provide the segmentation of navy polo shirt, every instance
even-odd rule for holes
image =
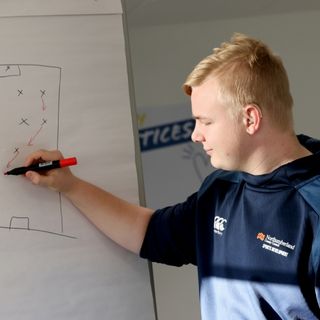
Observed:
[[[301,135],[299,141],[314,154],[297,160],[282,166],[268,174],[255,176],[247,173],[217,170],[206,178],[199,190],[182,203],[157,210],[151,218],[141,250],[140,255],[152,261],[178,266],[190,263],[198,266],[200,303],[203,320],[216,319],[320,319],[320,266],[320,231],[319,224],[320,202],[320,142]]]

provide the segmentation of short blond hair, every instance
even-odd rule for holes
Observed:
[[[273,122],[282,129],[286,129],[293,126],[292,113],[293,100],[290,91],[288,76],[280,57],[276,55],[262,42],[258,40],[239,33],[235,33],[229,42],[222,43],[220,47],[213,49],[213,53],[202,60],[194,69],[187,78],[183,86],[185,93],[191,96],[192,92],[192,87],[199,86],[210,76],[216,77],[220,86],[220,95],[224,102],[232,106],[232,114],[239,114],[242,107],[252,103],[258,105],[263,113],[267,111]]]

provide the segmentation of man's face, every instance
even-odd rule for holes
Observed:
[[[193,87],[191,97],[192,109],[192,113],[196,123],[192,136],[192,141],[202,143],[204,149],[211,159],[211,163],[215,168],[219,168],[227,170],[240,170],[244,164],[245,156],[245,129],[240,118],[237,120],[232,117],[228,106],[219,101],[218,97],[219,89],[217,80],[213,78],[208,78],[201,86]]]

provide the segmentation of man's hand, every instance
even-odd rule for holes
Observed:
[[[30,180],[34,184],[43,186],[55,191],[65,193],[69,191],[73,183],[75,178],[68,167],[39,172],[29,171],[25,174],[26,178]],[[39,150],[30,154],[26,159],[23,166],[28,166],[35,163],[51,161],[56,160],[60,160],[64,158],[62,154],[59,150],[47,151],[49,150]]]

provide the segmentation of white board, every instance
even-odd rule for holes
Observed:
[[[78,15],[74,16],[44,16],[0,18],[0,36],[2,43],[0,54],[0,100],[1,104],[0,149],[0,162],[2,171],[22,165],[25,155],[39,148],[54,149],[58,147],[67,156],[77,156],[79,164],[73,168],[74,173],[133,202],[138,203],[138,184],[128,86],[124,40],[121,15]],[[18,320],[53,319],[133,319],[146,320],[155,319],[147,263],[115,245],[88,222],[71,204],[58,194],[29,184],[24,178],[0,175],[1,208],[0,223],[0,245],[2,256],[0,268],[0,319]]]

